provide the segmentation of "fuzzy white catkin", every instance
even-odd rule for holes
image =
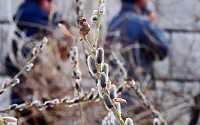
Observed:
[[[93,74],[97,73],[97,69],[95,60],[93,56],[91,55],[90,55],[87,60],[88,65],[90,73],[93,75]]]
[[[153,121],[153,125],[160,125],[160,120],[158,118],[154,118]]]
[[[125,123],[125,125],[134,125],[133,120],[130,118],[126,118]]]
[[[32,69],[33,65],[33,63],[31,63],[26,66],[26,71],[30,71]]]
[[[104,63],[102,66],[102,67],[101,71],[105,73],[108,78],[109,68],[108,64]]]
[[[98,81],[97,87],[98,85],[98,92],[100,97],[103,98],[103,94],[104,94],[103,90],[99,82]]]
[[[98,48],[97,51],[96,58],[97,56],[96,60],[98,64],[99,64],[103,63],[104,59],[104,49],[102,48]]]
[[[112,111],[111,113],[111,123],[114,125],[120,125],[119,121],[118,121]]]
[[[119,115],[121,116],[121,104],[119,102],[115,102],[115,106]]]
[[[105,88],[107,84],[107,75],[106,77],[105,73],[102,72],[100,75],[100,77],[99,81],[102,88]]]
[[[106,94],[104,94],[103,97],[104,102],[106,106],[106,107],[108,110],[113,108],[114,107],[111,100],[110,96]]]
[[[117,96],[116,93],[117,95],[116,90],[116,86],[113,84],[111,84],[110,89],[110,95],[111,99],[117,98],[115,97]]]

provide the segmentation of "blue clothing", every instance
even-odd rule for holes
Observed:
[[[136,14],[136,6],[132,3],[124,3],[122,9],[118,15],[113,18],[108,28],[108,32],[109,34],[113,34],[113,32],[118,31],[120,32],[120,36],[118,38],[114,35],[108,35],[106,39],[109,43],[115,45],[116,43],[120,43],[122,47],[122,49],[128,46],[137,44],[138,43],[141,48],[138,49],[137,47],[131,49],[124,53],[122,55],[124,58],[126,62],[126,67],[128,71],[129,76],[133,76],[133,68],[129,57],[132,56],[133,58],[136,66],[140,66],[145,70],[148,68],[155,59],[155,54],[159,56],[160,59],[162,59],[167,55],[168,49],[168,48],[165,41],[162,30],[157,26],[153,25],[150,20],[146,17],[141,15]],[[131,52],[131,55],[130,54],[128,51],[132,51]],[[138,54],[139,56],[139,61],[138,58]]]
[[[25,32],[26,35],[29,36],[33,35],[39,32],[46,34],[47,31],[46,30],[48,23],[48,19],[49,15],[46,11],[42,10],[36,2],[32,1],[26,1],[20,6],[15,16],[14,15],[14,20],[18,21],[17,24],[20,29]]]

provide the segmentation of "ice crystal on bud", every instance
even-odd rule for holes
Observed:
[[[125,125],[134,125],[132,119],[130,118],[126,118],[125,123]]]
[[[33,65],[33,63],[31,63],[26,66],[26,71],[30,71],[32,69]]]

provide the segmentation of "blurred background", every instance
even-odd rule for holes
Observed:
[[[145,92],[148,97],[153,103],[158,110],[165,113],[165,117],[169,125],[189,125],[193,117],[200,119],[199,111],[194,117],[192,111],[191,105],[198,105],[195,101],[200,102],[200,54],[200,0],[149,0],[152,4],[157,14],[157,23],[164,31],[169,50],[168,56],[163,61],[156,61],[153,66],[153,73],[155,77],[155,89],[147,89]],[[39,57],[39,62],[34,67],[33,71],[24,74],[27,85],[22,87],[27,87],[33,89],[32,95],[24,95],[23,100],[31,100],[36,99],[41,100],[59,98],[59,99],[67,95],[73,96],[73,81],[71,77],[72,69],[68,58],[69,54],[70,43],[62,42],[63,40],[64,34],[57,29],[56,29],[53,36],[49,36],[50,44]],[[5,66],[6,61],[5,60],[7,54],[13,53],[9,47],[11,44],[13,38],[15,38],[16,25],[13,21],[13,17],[23,0],[0,0],[0,84],[10,77]],[[47,119],[49,125],[59,124],[76,125],[80,124],[78,106],[70,107],[66,107],[56,107],[40,112],[34,109],[33,114],[35,115],[40,114]],[[79,36],[78,29],[75,23],[76,21],[76,7],[75,0],[56,0],[56,11],[62,14],[63,19],[70,28],[70,32]],[[85,121],[88,121],[88,125],[97,124],[101,124],[102,119],[108,114],[102,102],[99,102],[89,102],[83,103],[85,117]],[[100,36],[100,47],[105,40],[107,27],[112,18],[120,11],[121,4],[120,0],[107,0],[106,12],[102,18]],[[136,124],[141,125],[150,124],[152,121],[152,116],[144,107],[143,109],[141,101],[139,104],[124,110],[122,114],[125,117],[131,117]],[[91,79],[86,66],[84,52],[81,47],[81,42],[76,42],[76,44],[80,49],[80,65],[83,76],[82,84],[86,92],[89,92],[91,87],[95,87],[95,81]],[[83,12],[83,17],[90,21],[93,10],[97,8],[97,0],[83,0],[81,5]],[[0,99],[0,109],[6,108],[11,104],[10,96],[11,90],[8,90]],[[15,60],[15,66],[21,68],[27,61],[27,59],[20,57]],[[31,116],[19,117],[19,124],[29,124],[24,122]],[[91,29],[89,39],[93,38],[94,34],[95,26],[91,24]],[[62,51],[59,46],[67,48],[65,53],[62,58]],[[29,38],[23,37],[19,39],[30,41]],[[200,120],[197,120],[196,125],[200,125]],[[12,115],[16,115],[18,113],[13,112]],[[75,40],[78,41],[79,37]],[[167,111],[171,108],[170,112]],[[43,68],[41,72],[41,67]]]

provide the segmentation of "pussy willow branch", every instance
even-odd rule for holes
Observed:
[[[78,23],[79,18],[83,16],[83,10],[81,9],[84,9],[80,6],[82,6],[82,0],[75,0],[76,2],[76,9],[77,23]]]
[[[143,102],[146,107],[154,114],[158,117],[160,121],[166,125],[167,125],[167,123],[165,119],[163,117],[161,113],[157,110],[156,110],[152,104],[152,103],[149,102],[146,96],[142,91],[139,85],[135,85],[137,86],[131,87],[133,91],[134,90],[137,95]],[[122,65],[123,63],[118,59],[116,55],[113,55],[115,61],[121,70],[123,75],[127,74],[126,67],[125,69],[124,65]],[[126,77],[125,75],[124,78]]]
[[[102,15],[103,14],[99,13],[99,8],[102,3],[101,4],[101,0],[99,0],[98,5],[98,19],[96,23],[96,29],[95,36],[95,40],[93,46],[95,49],[96,50],[98,42],[99,37],[99,33],[100,23]]]
[[[78,48],[74,46],[75,47],[72,47],[71,53],[70,57],[71,55],[71,59],[73,71],[76,75],[71,77],[75,78],[74,79],[74,83],[75,83],[74,87],[76,90],[76,92],[79,98],[79,100],[81,100],[81,95],[80,91],[81,91],[79,83],[76,83],[76,81],[80,81],[81,79],[81,73],[77,73],[82,71],[79,71],[79,59],[78,59],[79,57]],[[79,107],[80,115],[82,125],[84,125],[84,119],[82,106],[80,101],[79,104],[78,103]],[[77,75],[79,76],[76,76]]]
[[[68,101],[66,102],[61,102],[54,104],[53,103],[49,105],[47,105],[44,103],[45,104],[33,105],[26,105],[22,107],[17,107],[12,109],[10,108],[5,109],[1,110],[0,109],[0,113],[6,113],[11,111],[12,110],[16,110],[21,111],[22,110],[36,108],[40,109],[44,108],[57,106],[66,105],[70,105],[77,104],[79,102],[84,102],[95,101],[99,99],[99,96],[96,96],[92,99],[88,98],[90,97],[80,100],[76,100],[78,99]]]
[[[41,43],[41,45],[38,50],[38,52],[33,55],[33,56],[27,63],[14,77],[5,85],[3,89],[4,91],[3,90],[1,94],[0,92],[0,95],[3,94],[8,87],[12,86],[13,82],[26,71],[28,65],[32,63],[39,55],[42,51],[43,50],[43,46],[42,48],[40,47],[44,45],[43,44],[47,42],[47,38],[46,37],[43,39],[43,43]]]

